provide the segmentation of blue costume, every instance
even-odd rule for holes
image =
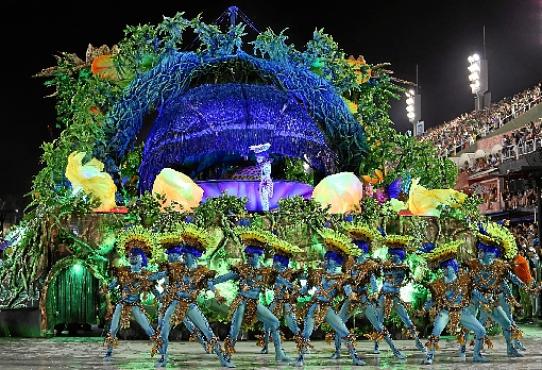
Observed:
[[[112,317],[109,331],[105,339],[106,352],[105,354],[106,358],[111,357],[113,348],[118,342],[116,335],[120,328],[127,329],[130,325],[130,314],[132,314],[136,321],[150,338],[154,336],[155,332],[141,304],[141,294],[149,292],[156,280],[161,277],[145,269],[154,244],[151,234],[142,228],[137,227],[123,233],[118,240],[117,245],[118,255],[127,255],[130,265],[129,267],[121,267],[113,269],[115,277],[108,286],[109,290],[120,288],[121,297],[115,306]]]
[[[513,339],[512,343],[515,348],[522,351],[527,351],[520,339],[524,335],[517,326],[513,317],[512,306],[518,306],[518,303],[513,296],[511,288],[506,279],[502,286],[502,292],[499,297],[500,304],[508,317],[512,324],[512,335]]]
[[[503,260],[497,258],[497,252],[488,250],[483,252],[481,260],[475,259],[467,262],[473,281],[474,286],[472,299],[475,310],[480,310],[480,322],[485,323],[489,316],[502,327],[507,346],[507,354],[511,357],[523,357],[513,346],[512,343],[514,327],[500,303],[501,288],[505,278],[508,277],[515,283],[521,286],[526,286],[518,277],[511,273],[509,264]]]
[[[476,318],[470,305],[472,281],[469,273],[459,269],[459,265],[455,257],[462,242],[458,241],[447,242],[435,248],[433,244],[424,250],[426,259],[433,265],[437,265],[443,271],[443,277],[431,282],[428,287],[431,293],[431,299],[424,306],[424,310],[434,309],[436,314],[431,335],[426,345],[429,350],[423,363],[432,365],[441,334],[447,325],[451,334],[457,333],[460,325],[465,329],[475,331],[475,342],[473,362],[487,362],[486,358],[482,356],[480,352],[486,336],[486,331],[484,327]]]
[[[296,336],[300,335],[301,330],[297,322],[296,311],[295,305],[297,296],[294,291],[295,289],[295,282],[300,272],[288,268],[290,257],[284,251],[276,251],[273,260],[273,268],[276,272],[275,281],[273,287],[273,300],[268,307],[279,320],[284,317],[286,324],[291,332]],[[271,332],[270,327],[264,327],[263,343],[262,353],[268,353],[268,345]]]
[[[196,303],[199,292],[207,287],[207,281],[215,276],[215,272],[197,264],[197,260],[205,251],[208,245],[208,237],[205,231],[190,224],[184,224],[177,233],[165,234],[161,240],[161,244],[165,248],[168,255],[167,273],[168,281],[161,308],[161,319],[158,329],[160,340],[156,342],[160,356],[158,366],[165,366],[167,362],[167,353],[169,341],[169,335],[171,328],[183,322],[188,318],[193,325],[205,336],[208,350],[216,353],[223,367],[235,367],[223,352],[219,342],[219,338],[214,334],[207,320]],[[174,239],[177,234],[180,239]]]
[[[275,274],[272,269],[261,267],[260,263],[266,247],[268,249],[269,241],[275,236],[261,230],[240,227],[238,233],[241,240],[246,246],[244,252],[247,257],[248,263],[230,267],[231,271],[210,281],[209,288],[214,291],[216,285],[231,280],[237,281],[239,286],[239,292],[231,307],[231,322],[230,333],[224,341],[226,355],[229,359],[235,351],[235,345],[243,322],[248,326],[252,326],[256,320],[260,320],[271,334],[275,348],[275,358],[277,362],[290,362],[282,346],[279,329],[280,323],[278,319],[269,309],[259,302],[259,297],[265,288],[271,287]]]
[[[473,280],[473,292],[472,301],[475,310],[480,310],[480,322],[484,324],[489,316],[502,327],[507,347],[507,353],[509,357],[523,357],[512,344],[514,337],[518,338],[517,330],[506,313],[501,303],[503,296],[502,288],[505,281],[507,280],[523,288],[528,289],[525,283],[514,274],[513,274],[509,263],[499,257],[511,259],[517,254],[517,248],[514,237],[506,228],[494,223],[489,223],[485,229],[482,225],[477,235],[476,245],[480,253],[478,259],[472,259],[466,262]]]
[[[380,273],[380,262],[370,258],[371,245],[374,239],[378,238],[378,231],[366,225],[358,223],[352,224],[346,223],[344,227],[356,246],[358,247],[360,254],[356,259],[355,264],[349,268],[349,278],[355,294],[355,298],[345,300],[339,312],[339,316],[346,323],[353,314],[356,308],[360,308],[375,330],[375,333],[366,336],[373,340],[384,339],[388,344],[394,355],[401,360],[406,358],[396,347],[389,333],[378,316],[377,310],[374,297],[378,291],[376,275]],[[335,352],[332,356],[333,360],[340,358],[341,340],[338,334],[335,337]],[[370,287],[371,295],[369,292]]]
[[[409,282],[410,268],[405,262],[406,258],[406,251],[409,247],[412,241],[410,237],[399,235],[386,235],[383,242],[388,246],[388,253],[390,260],[382,262],[383,285],[379,295],[377,309],[379,321],[383,322],[388,317],[393,308],[406,328],[411,337],[415,339],[416,348],[425,353],[426,349],[424,345],[418,337],[418,333],[414,324],[410,318],[406,308],[406,305],[400,297],[400,289]],[[378,353],[378,342],[375,342],[375,353]]]
[[[365,361],[358,357],[354,344],[355,336],[349,331],[341,317],[337,314],[333,307],[334,299],[343,292],[352,299],[355,295],[350,285],[346,284],[350,277],[342,273],[342,265],[346,256],[356,256],[360,254],[359,250],[346,236],[328,230],[321,232],[324,245],[328,250],[324,256],[324,268],[311,270],[306,286],[301,290],[302,295],[308,292],[309,286],[315,289],[304,318],[304,326],[301,336],[294,337],[299,352],[296,365],[304,366],[304,358],[309,346],[310,338],[314,330],[325,320],[332,328],[342,341],[346,343],[348,351],[355,366],[365,365]]]

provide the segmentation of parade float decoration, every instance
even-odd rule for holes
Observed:
[[[392,232],[409,233],[418,241],[437,238],[446,227],[456,233],[466,232],[479,217],[474,197],[437,205],[440,217],[424,218],[408,211],[410,184],[431,189],[452,189],[458,171],[453,163],[436,155],[434,147],[396,130],[389,116],[390,100],[399,98],[408,83],[395,78],[387,63],[368,64],[363,57],[349,57],[323,29],[316,29],[305,46],[297,48],[287,40],[286,30],[257,32],[249,19],[232,6],[216,24],[205,23],[200,16],[188,20],[181,12],[155,25],[147,24],[127,27],[121,40],[113,46],[89,47],[84,58],[68,52],[56,56],[57,64],[36,74],[44,80],[56,102],[58,138],[42,145],[42,169],[35,177],[29,196],[31,202],[21,223],[14,226],[0,246],[2,263],[0,267],[0,309],[39,309],[41,335],[51,331],[57,323],[82,322],[90,324],[103,323],[105,298],[99,288],[113,266],[124,263],[114,250],[116,236],[126,228],[137,224],[156,232],[168,232],[176,223],[188,220],[208,230],[213,242],[200,262],[222,273],[242,258],[242,245],[234,229],[245,220],[300,247],[307,267],[320,261],[323,246],[317,232],[324,226],[339,229],[345,215]],[[77,282],[86,288],[78,293],[66,287]]]

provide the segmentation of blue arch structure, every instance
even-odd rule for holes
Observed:
[[[208,155],[219,156],[234,155],[249,156],[249,145],[271,142],[270,154],[280,155],[307,159],[313,167],[326,171],[332,171],[334,163],[334,154],[326,144],[324,136],[316,124],[300,104],[285,92],[273,86],[240,84],[228,84],[204,85],[191,89],[179,98],[163,105],[145,144],[140,172],[140,187],[142,191],[151,189],[156,176],[163,168],[186,164],[203,163]]]
[[[133,80],[123,97],[112,108],[106,119],[105,128],[105,146],[96,148],[95,155],[103,160],[109,173],[118,174],[118,165],[127,153],[132,150],[146,114],[154,109],[158,109],[159,117],[146,144],[144,161],[140,170],[145,184],[141,188],[148,188],[148,184],[160,163],[167,163],[176,143],[179,154],[174,159],[180,164],[196,154],[197,146],[190,149],[191,143],[186,135],[183,141],[181,133],[189,129],[198,115],[200,127],[207,127],[210,137],[219,133],[208,128],[213,124],[199,108],[188,110],[181,108],[182,102],[201,101],[205,91],[223,96],[224,90],[219,87],[191,86],[195,73],[211,66],[230,61],[237,61],[249,64],[266,76],[272,76],[272,84],[259,89],[255,86],[227,85],[223,87],[234,90],[238,97],[245,96],[236,107],[251,105],[250,99],[257,100],[252,107],[265,108],[263,98],[268,97],[276,102],[281,101],[281,109],[275,112],[275,118],[287,101],[291,117],[295,117],[310,125],[305,138],[297,136],[296,127],[289,127],[286,118],[274,127],[290,132],[290,143],[284,133],[278,135],[283,141],[277,140],[277,150],[284,154],[297,155],[301,152],[286,148],[287,144],[293,147],[301,145],[314,159],[315,165],[324,168],[327,173],[343,170],[356,171],[366,152],[366,146],[363,128],[352,115],[335,89],[328,81],[312,72],[305,66],[291,61],[277,62],[254,57],[243,52],[227,56],[211,57],[190,52],[172,52],[163,57],[156,67]],[[168,143],[159,142],[159,138],[166,140],[164,128],[173,124],[178,134]],[[244,116],[245,124],[258,126],[253,112]],[[238,143],[237,150],[241,150],[240,145],[256,143],[248,136]],[[222,120],[218,123],[226,132],[232,127]],[[185,117],[186,121],[170,116],[176,112]],[[195,134],[190,137],[197,142],[202,137]],[[262,134],[262,140],[272,136],[272,133]],[[255,130],[247,130],[245,135],[253,135]],[[317,126],[321,136],[312,128]],[[332,163],[325,163],[324,158],[328,158]],[[309,151],[314,144],[313,152]],[[250,93],[256,94],[251,98]]]

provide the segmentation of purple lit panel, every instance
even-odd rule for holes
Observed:
[[[214,180],[209,181],[198,181],[197,184],[204,189],[203,202],[210,198],[218,197],[225,193],[230,196],[243,197],[247,197],[247,205],[246,207],[248,211],[261,211],[262,209],[259,194],[259,181]],[[280,199],[296,196],[301,196],[307,199],[312,196],[313,187],[307,184],[296,182],[279,180],[273,182],[274,186],[273,196],[270,201],[270,209],[278,207],[278,203]]]

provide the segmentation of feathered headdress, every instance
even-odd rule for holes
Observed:
[[[153,251],[155,248],[155,244],[156,242],[153,234],[143,227],[138,225],[127,230],[121,233],[117,242],[117,251],[119,255],[129,256],[133,249],[139,249],[148,256],[151,256]]]
[[[187,223],[182,226],[180,234],[184,244],[190,247],[198,249],[202,251],[206,250],[210,247],[212,242],[211,238],[209,234],[206,230],[195,225],[190,223]]]
[[[460,247],[463,241],[459,240],[454,240],[447,242],[439,244],[430,251],[424,254],[423,257],[430,263],[436,265],[456,257]]]
[[[504,258],[511,259],[515,257],[518,251],[516,241],[514,235],[506,228],[494,222],[489,222],[485,228],[481,224],[477,236],[480,243],[476,243],[478,247],[485,245],[497,247],[501,250]]]
[[[410,236],[406,235],[388,234],[383,239],[383,243],[390,249],[403,249],[407,251],[412,251],[416,248],[413,246],[414,238]]]
[[[269,241],[269,246],[276,254],[280,254],[289,257],[295,254],[301,253],[303,251],[299,247],[275,236],[273,236]]]
[[[355,223],[350,223],[346,222],[342,224],[343,228],[347,233],[353,240],[363,240],[371,242],[376,241],[382,239],[380,232],[375,228],[368,225],[364,223],[359,222]]]
[[[348,237],[343,234],[334,231],[330,229],[323,229],[318,232],[322,239],[325,246],[328,251],[334,251],[339,252],[347,256],[351,256],[355,257],[360,256],[361,252],[352,242]]]
[[[243,244],[249,246],[255,246],[263,248],[268,248],[270,240],[276,237],[270,232],[252,227],[236,227],[235,232],[238,236]]]

